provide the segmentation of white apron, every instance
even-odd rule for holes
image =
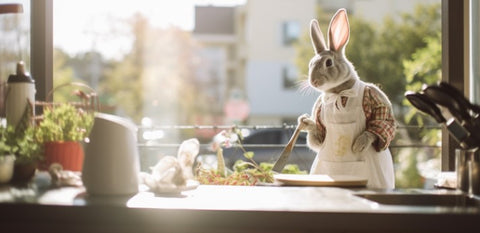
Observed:
[[[392,158],[389,149],[378,152],[374,149],[372,145],[368,146],[363,152],[355,153],[351,150],[354,140],[366,129],[366,119],[362,104],[364,92],[366,84],[359,79],[352,88],[337,95],[323,99],[320,115],[322,122],[326,129],[326,135],[324,143],[318,152],[311,169],[311,174],[352,175],[364,177],[368,179],[367,186],[369,188],[390,189],[394,188],[394,174]],[[349,97],[344,108],[341,102],[341,95]]]

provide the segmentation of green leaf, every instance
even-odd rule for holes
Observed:
[[[253,167],[253,164],[250,163],[243,160],[238,160],[234,163],[233,167],[234,171],[239,172],[241,172],[246,170],[251,167]]]
[[[264,171],[271,171],[273,168],[274,164],[273,163],[269,163],[263,162],[259,164],[260,169],[262,169]]]
[[[245,158],[249,159],[253,159],[254,155],[254,152],[250,151],[249,151],[247,152],[246,152],[243,154]]]

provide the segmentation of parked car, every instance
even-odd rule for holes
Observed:
[[[257,163],[266,162],[274,163],[280,155],[285,147],[294,131],[293,129],[275,128],[268,129],[263,129],[255,130],[245,137],[242,143],[245,150],[254,152],[254,159]],[[299,136],[288,160],[287,164],[297,164],[301,170],[309,171],[315,157],[315,153],[306,146],[306,132],[301,132]],[[237,160],[247,160],[243,155],[243,150],[237,146],[228,148],[224,148],[223,153],[226,166],[232,168],[234,164]]]

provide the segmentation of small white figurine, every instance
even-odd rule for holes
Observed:
[[[389,144],[394,137],[396,125],[390,101],[382,91],[373,85],[360,80],[352,64],[346,57],[344,51],[349,39],[350,30],[346,10],[340,8],[331,20],[328,32],[328,47],[316,19],[312,19],[311,23],[310,34],[315,53],[309,64],[309,84],[323,94],[317,100],[312,110],[312,117],[306,114],[299,117],[298,122],[301,129],[308,132],[307,143],[310,148],[318,153],[311,169],[311,174],[348,175],[362,176],[368,178],[367,187],[389,189],[394,188],[394,174],[392,157],[388,149]]]
[[[200,149],[200,144],[198,140],[199,139],[193,138],[185,141],[181,144],[179,149],[178,151],[177,158],[183,171],[183,176],[187,179],[194,179],[193,170],[193,165],[198,154]]]
[[[155,166],[151,167],[151,174],[143,172],[140,173],[140,181],[147,186],[153,191],[157,193],[175,193],[185,189],[188,184],[188,182],[194,179],[192,167],[196,157],[199,152],[200,142],[196,139],[190,139],[183,142],[180,146],[178,152],[177,157],[171,156],[165,156],[161,159],[158,162]]]

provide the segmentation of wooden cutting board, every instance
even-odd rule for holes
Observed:
[[[354,176],[346,175],[331,175],[317,174],[311,175],[289,174],[278,174],[274,175],[274,179],[284,185],[297,186],[324,186],[347,187],[357,187],[366,186],[367,182],[366,178]]]

